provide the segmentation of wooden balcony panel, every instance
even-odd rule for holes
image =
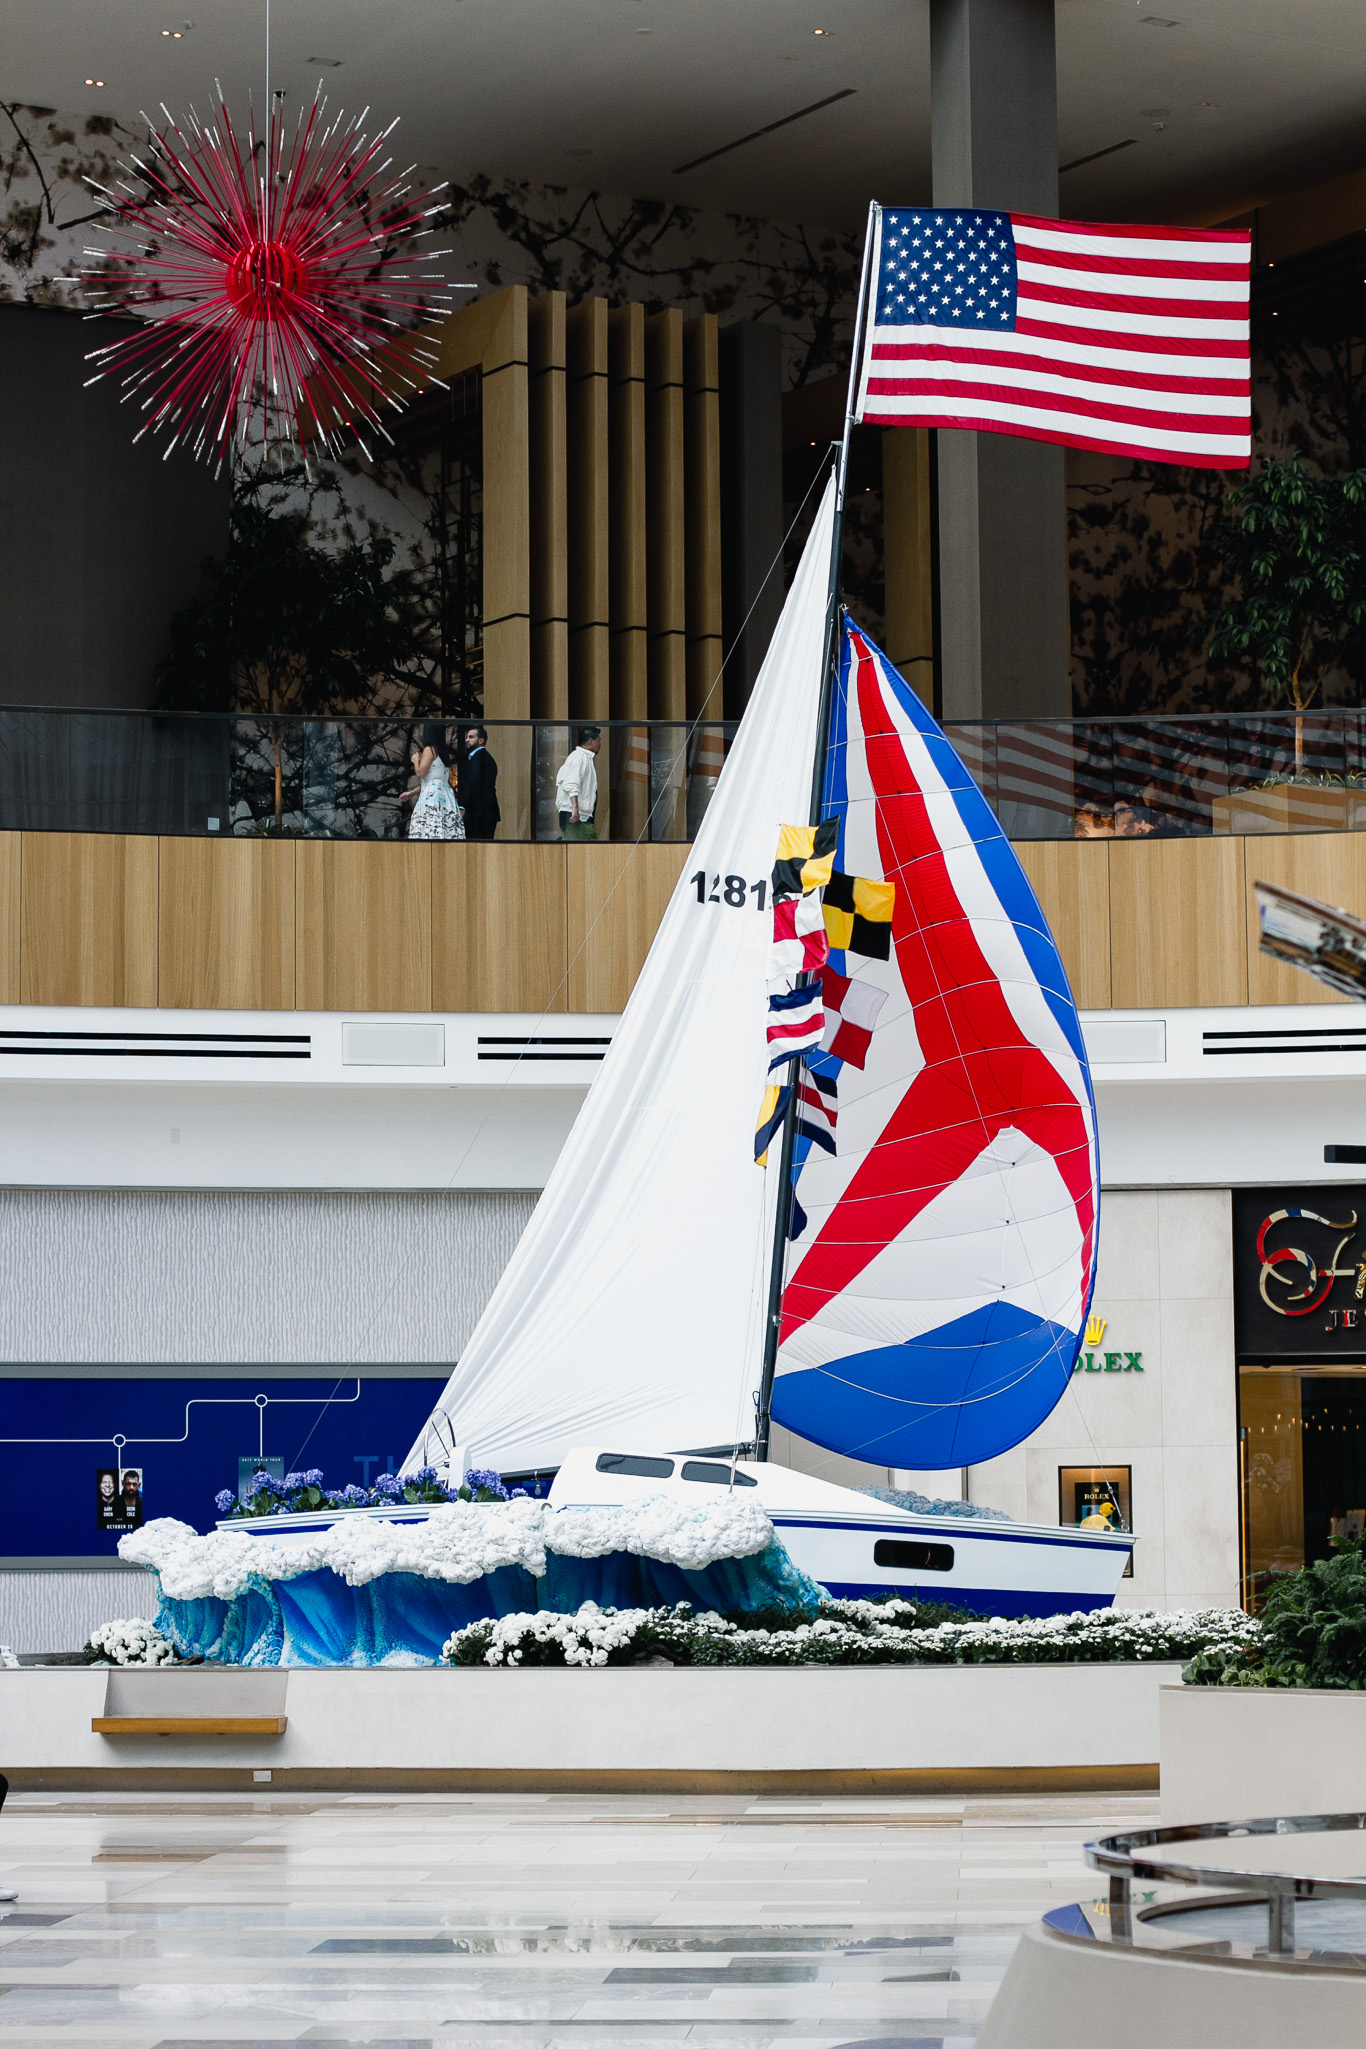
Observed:
[[[432,1007],[432,847],[430,843],[395,844],[371,842],[303,841],[298,844],[296,868],[296,1002],[298,1009],[324,1011],[429,1011]]]
[[[295,1007],[295,842],[250,838],[211,839],[167,838],[161,841],[158,927],[159,1002],[169,1008],[269,1010]]]
[[[23,1004],[52,1005],[156,1007],[158,1000],[158,841],[152,837],[106,834],[22,833],[20,979]]]

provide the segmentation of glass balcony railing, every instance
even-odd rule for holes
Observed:
[[[411,808],[399,800],[414,781],[409,756],[427,721],[346,718],[321,720],[139,712],[0,708],[0,828],[184,836],[236,836],[403,840]],[[689,841],[706,809],[735,730],[733,723],[603,722],[598,768],[597,837],[617,841]],[[555,776],[574,743],[576,727],[567,722],[487,721],[488,748],[498,766],[499,840],[558,840]],[[464,724],[440,721],[447,758],[460,770]]]
[[[268,718],[125,711],[0,708],[0,830],[403,840],[410,814],[400,795],[412,784],[409,752],[424,723],[410,720]],[[1338,831],[1366,828],[1366,710],[951,723],[945,728],[1011,837],[1017,840]],[[735,732],[732,722],[603,721],[596,831],[603,841],[687,842],[696,834]],[[488,720],[489,749],[499,766],[500,841],[556,841],[555,774],[574,742],[573,722]],[[442,728],[458,775],[463,724],[452,720]]]
[[[1271,832],[1351,830],[1366,826],[1366,713],[1355,708],[1307,712],[951,723],[945,729],[1012,839],[1229,835]]]

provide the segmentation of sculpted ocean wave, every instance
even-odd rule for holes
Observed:
[[[346,1516],[305,1544],[224,1529],[204,1535],[171,1518],[156,1519],[119,1540],[120,1557],[156,1571],[166,1599],[231,1601],[259,1582],[285,1582],[329,1570],[350,1587],[362,1587],[389,1573],[403,1573],[463,1586],[508,1567],[519,1567],[539,1579],[547,1572],[547,1553],[578,1560],[602,1559],[618,1552],[696,1573],[727,1559],[756,1558],[775,1542],[772,1524],[757,1504],[730,1496],[696,1509],[661,1495],[618,1506],[555,1509],[547,1502],[528,1499],[482,1504],[454,1503],[434,1509],[426,1522],[409,1524]]]

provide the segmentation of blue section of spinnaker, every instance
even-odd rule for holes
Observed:
[[[912,1470],[977,1464],[1010,1449],[1031,1433],[1056,1404],[1071,1377],[1077,1349],[1076,1335],[1062,1326],[1034,1318],[1010,1303],[992,1304],[905,1342],[846,1355],[827,1367],[802,1369],[782,1375],[774,1386],[773,1419],[803,1437],[869,1463]]]

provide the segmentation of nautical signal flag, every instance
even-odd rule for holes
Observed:
[[[838,835],[838,820],[831,819],[814,826],[781,826],[771,888],[773,902],[823,887],[830,879]]]
[[[767,1037],[770,1055],[770,1073],[795,1056],[819,1047],[824,1032],[825,1018],[821,984],[817,981],[770,995]]]
[[[773,945],[771,959],[770,980],[820,970],[828,957],[829,949],[819,892],[811,891],[804,895],[787,898],[773,904]]]
[[[792,1093],[791,1084],[780,1086],[770,1083],[765,1089],[755,1136],[754,1148],[756,1164],[766,1165],[768,1147],[775,1133],[781,1128]]]
[[[813,1072],[804,1066],[799,1071],[796,1128],[798,1135],[806,1137],[832,1154],[836,1153],[837,1085],[834,1075]]]
[[[895,901],[895,882],[856,877],[834,869],[823,891],[824,921],[831,949],[848,951],[871,959],[888,960],[890,952],[891,922]]]
[[[822,974],[826,1023],[820,1049],[860,1069],[864,1067],[874,1025],[888,993],[868,983],[851,980],[826,966]]]

